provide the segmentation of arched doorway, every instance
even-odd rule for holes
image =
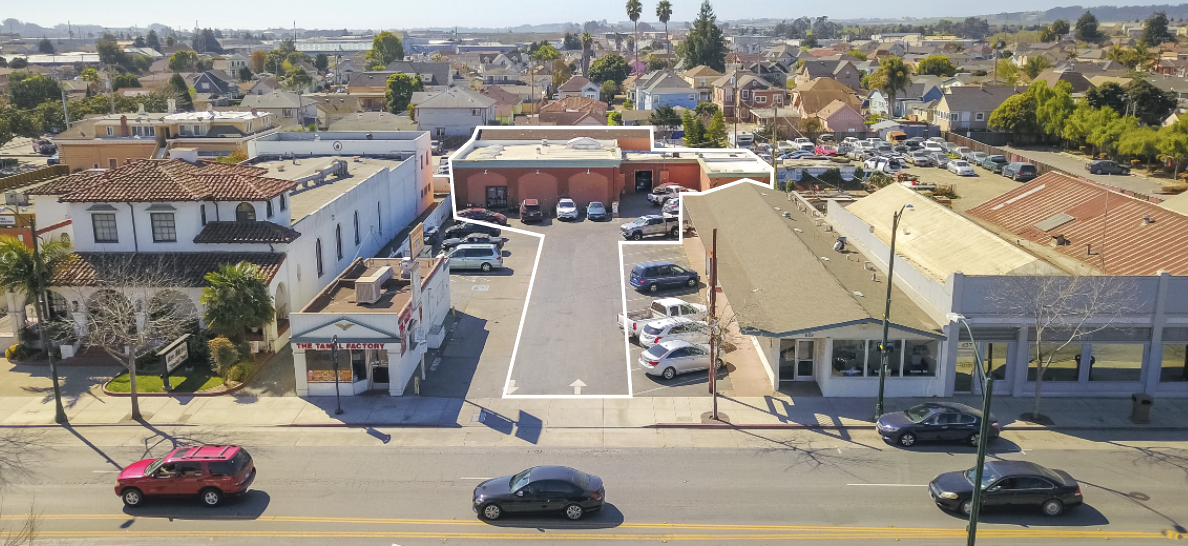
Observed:
[[[101,327],[102,331],[110,332],[117,337],[122,333],[132,333],[136,331],[136,313],[139,311],[130,300],[114,290],[108,289],[100,289],[87,298],[86,306],[88,331],[96,327]]]
[[[527,174],[519,177],[516,198],[520,200],[531,199],[537,199],[544,210],[554,208],[558,200],[558,187],[556,178],[548,174]]]
[[[589,174],[583,173],[570,177],[568,184],[568,196],[573,199],[580,209],[585,207],[592,201],[602,201],[610,209],[610,182],[604,175],[593,173]]]
[[[285,283],[278,283],[274,296],[277,330],[278,335],[287,330],[289,325],[290,302]]]
[[[459,208],[480,207],[485,207],[491,209],[501,209],[509,207],[508,198],[507,181],[504,176],[497,174],[475,174],[467,177],[467,190],[465,196],[465,207],[460,204]]]
[[[182,319],[196,319],[199,313],[197,307],[189,297],[177,290],[168,289],[157,293],[151,298],[148,304],[147,315],[152,320],[165,318],[170,316]]]

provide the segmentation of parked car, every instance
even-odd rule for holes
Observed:
[[[1083,497],[1079,484],[1066,471],[1049,469],[1031,462],[999,460],[986,462],[983,467],[982,484],[983,491],[982,508],[992,508],[1004,506],[1030,506],[1039,507],[1044,515],[1056,516],[1071,508],[1083,504]],[[949,472],[938,475],[929,485],[930,495],[939,507],[947,510],[958,511],[968,516],[972,509],[972,496],[976,467],[962,472]]]
[[[942,144],[932,141],[926,141],[924,144],[924,150],[930,152],[946,152]]]
[[[662,214],[675,216],[679,213],[680,203],[680,198],[679,197],[668,200],[663,206],[662,209]]]
[[[501,250],[495,244],[461,244],[447,253],[449,270],[477,269],[486,272],[503,267],[503,258]]]
[[[669,199],[678,195],[682,192],[691,191],[680,184],[668,183],[654,187],[648,195],[648,201],[654,205],[661,206]]]
[[[773,160],[773,156],[767,153],[761,153],[756,155],[758,158],[765,163],[771,163]]]
[[[621,224],[620,229],[623,238],[639,241],[646,237],[670,235],[676,237],[680,232],[680,219],[659,215],[644,215],[629,223]]]
[[[952,160],[948,154],[943,152],[935,152],[928,154],[931,158],[936,166],[943,168]]]
[[[474,489],[472,508],[484,520],[497,520],[505,514],[549,511],[562,512],[570,520],[580,520],[586,513],[601,510],[605,499],[605,490],[601,478],[568,467],[558,466],[537,466],[513,475],[494,478],[481,483]]]
[[[696,321],[686,317],[676,317],[657,320],[644,326],[639,336],[639,342],[641,346],[649,348],[664,341],[686,341],[692,343],[709,343],[708,324],[704,321]]]
[[[679,374],[704,370],[708,370],[710,366],[710,349],[708,345],[694,344],[687,341],[665,341],[653,346],[641,354],[638,361],[648,375],[659,376],[670,380]],[[716,362],[715,368],[720,368],[724,366],[724,361],[719,357]]]
[[[1086,163],[1086,170],[1091,174],[1109,174],[1130,175],[1130,168],[1109,160],[1097,160]]]
[[[949,152],[953,153],[962,159],[966,159],[967,154],[971,153],[970,148],[963,146],[959,146]]]
[[[975,152],[971,151],[962,157],[972,165],[980,165],[984,161],[987,156],[987,154],[983,152]]]
[[[56,165],[60,164],[60,158],[58,153],[54,153],[51,157],[47,158],[47,165]]]
[[[115,493],[129,507],[141,506],[148,497],[199,497],[205,506],[218,506],[227,496],[237,496],[245,494],[257,475],[252,457],[244,448],[236,446],[203,445],[177,448],[159,459],[145,459],[126,466],[118,475]]]
[[[964,404],[945,402],[929,402],[914,406],[906,411],[886,413],[878,418],[876,427],[884,441],[910,447],[921,441],[931,441],[940,440],[961,441],[977,446],[981,423],[982,412]],[[997,438],[1000,432],[997,418],[991,413],[990,439]]]
[[[947,164],[946,169],[951,172],[960,176],[976,176],[976,173],[972,167],[967,161],[958,159],[959,160],[952,160]]]
[[[897,158],[885,156],[877,156],[866,159],[863,164],[864,171],[868,172],[879,171],[888,174],[893,174],[899,172],[903,167],[902,162]]]
[[[588,219],[593,221],[598,220],[611,220],[611,213],[601,201],[591,201],[587,206],[586,211],[586,215]]]
[[[1025,182],[1034,179],[1037,175],[1037,171],[1035,166],[1031,164],[1023,162],[1010,162],[1001,169],[1001,174],[1016,181]]]
[[[49,155],[57,152],[56,145],[48,135],[40,138],[33,138],[31,141],[33,152],[43,155]]]
[[[687,302],[678,298],[657,298],[647,308],[618,315],[619,328],[626,331],[630,337],[638,338],[646,326],[655,322],[671,318],[685,318],[691,320],[701,320],[705,318],[707,310],[706,306]]]
[[[493,244],[500,250],[508,240],[507,238],[497,237],[480,233],[473,233],[460,238],[451,238],[442,241],[441,248],[444,251],[449,250],[462,244]]]
[[[989,156],[981,162],[981,167],[995,173],[1000,173],[1002,169],[1008,162],[1004,155],[994,155],[993,156]]]
[[[635,289],[654,293],[662,288],[680,286],[694,288],[698,286],[700,279],[697,272],[667,261],[655,261],[636,264],[630,273],[630,284]]]
[[[481,233],[497,237],[501,235],[501,229],[471,222],[464,221],[447,228],[443,233],[443,239],[457,238],[461,238],[474,233]]]
[[[917,152],[912,152],[906,156],[908,162],[916,166],[925,167],[934,165],[935,163],[928,153],[921,151]]]
[[[544,218],[544,214],[537,199],[525,199],[520,206],[520,218],[522,223],[537,222],[541,222]]]
[[[488,222],[504,226],[508,225],[507,219],[505,215],[482,208],[470,208],[457,212],[456,217],[460,219],[468,219]]]
[[[575,202],[569,198],[561,198],[556,205],[556,218],[560,220],[570,219],[575,221],[579,216],[578,209]]]
[[[835,144],[836,140],[835,136],[831,134],[823,134],[818,137],[817,142],[819,144]]]

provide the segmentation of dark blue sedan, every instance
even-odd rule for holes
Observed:
[[[683,286],[694,288],[699,285],[699,276],[697,272],[666,261],[655,261],[642,263],[635,265],[630,274],[630,285],[640,291],[657,292],[660,288]]]
[[[981,424],[982,412],[963,404],[948,402],[930,402],[917,405],[905,411],[888,413],[879,417],[876,427],[879,433],[886,442],[895,443],[904,447],[911,447],[919,441],[960,441],[974,446],[978,444]],[[999,424],[996,417],[991,413],[990,439],[998,438],[1000,431]]]

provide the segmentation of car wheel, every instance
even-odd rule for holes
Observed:
[[[632,235],[632,240],[637,241],[641,241],[643,237],[641,233],[637,232]]]
[[[583,509],[580,505],[576,504],[569,504],[565,509],[565,514],[568,519],[575,521],[581,519],[584,513]]]
[[[121,497],[125,505],[129,507],[133,507],[140,506],[144,501],[144,497],[141,491],[135,488],[128,488],[122,492]]]
[[[676,374],[675,369],[671,367],[664,369],[662,376],[665,380],[670,380],[674,378]]]
[[[213,507],[217,506],[222,502],[223,494],[217,489],[209,488],[202,491],[201,498],[204,504],[209,507]]]
[[[651,293],[655,293],[657,292],[659,288],[657,284],[653,284],[649,285],[648,290]]]
[[[719,358],[716,361],[716,367],[717,369],[721,369],[725,368],[725,363],[723,359]]]
[[[977,447],[979,443],[980,439],[980,434],[975,432],[970,435],[967,439],[967,442],[970,446]]]
[[[686,281],[686,285],[691,288],[695,288],[698,284],[698,279],[694,278],[691,278]]]
[[[677,237],[679,234],[679,229],[678,227],[674,227],[669,231],[670,236]]]
[[[972,513],[972,500],[966,500],[961,503],[960,507],[960,511],[963,515],[968,516]]]
[[[492,266],[488,263],[483,263],[480,268],[483,272],[487,272],[491,271]]]
[[[1052,517],[1060,515],[1063,512],[1064,506],[1061,501],[1054,499],[1049,499],[1043,503],[1042,508],[1044,515]]]
[[[906,432],[899,436],[898,441],[899,444],[904,447],[910,447],[914,445],[917,439],[915,435],[910,432]]]
[[[482,506],[479,512],[483,519],[492,521],[500,518],[502,514],[501,508],[496,504],[487,504]]]

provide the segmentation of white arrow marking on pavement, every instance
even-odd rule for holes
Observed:
[[[574,388],[574,395],[581,395],[581,388],[588,386],[579,379],[573,382],[570,386]]]
[[[515,392],[518,388],[515,384],[517,382],[514,380],[509,380],[508,385],[506,389],[506,394],[511,394]]]

